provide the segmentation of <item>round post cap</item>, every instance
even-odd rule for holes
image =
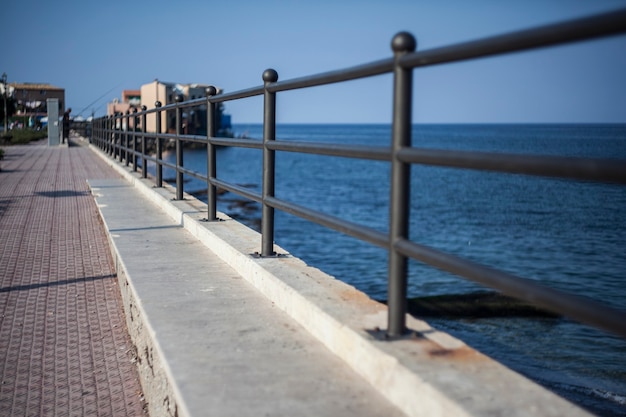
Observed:
[[[417,46],[417,42],[415,38],[410,32],[403,31],[396,34],[393,38],[391,43],[391,47],[394,52],[411,52],[415,51]]]
[[[267,83],[273,82],[277,82],[278,80],[278,74],[276,70],[269,68],[271,69],[267,69],[263,72],[262,77],[263,81]]]

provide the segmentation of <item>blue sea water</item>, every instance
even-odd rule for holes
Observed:
[[[411,208],[411,238],[418,242],[561,289],[594,298],[622,310],[626,305],[626,188],[618,185],[414,165],[412,169]],[[431,324],[454,335],[519,372],[600,415],[626,415],[626,340],[562,319],[491,318],[458,320],[428,319]],[[387,232],[388,228],[389,163],[289,153],[277,153],[276,197]],[[418,147],[532,154],[626,159],[626,125],[413,125],[412,141]],[[380,300],[386,299],[387,252],[277,210],[275,241],[290,253]],[[388,146],[391,130],[389,125],[278,125],[277,139]],[[260,191],[262,160],[259,150],[225,148],[218,151],[218,178]],[[410,265],[409,296],[467,293],[482,289],[477,285],[413,261]],[[240,204],[233,195],[223,195],[217,208],[254,226],[260,216],[257,206]],[[185,167],[206,173],[206,150],[185,150]],[[262,125],[234,125],[235,134],[259,140],[262,136]],[[191,178],[184,186],[190,192],[207,189],[202,182]],[[174,177],[166,170],[165,177]]]

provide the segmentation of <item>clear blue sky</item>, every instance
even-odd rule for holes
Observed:
[[[389,44],[394,34],[404,29],[414,34],[421,50],[625,7],[626,0],[436,0],[318,0],[314,1],[198,0],[167,1],[155,0],[62,1],[4,0],[0,34],[3,44],[0,72],[6,72],[10,81],[49,83],[66,89],[66,100],[75,115],[104,114],[106,102],[120,96],[123,89],[134,89],[155,79],[184,83],[212,83],[230,92],[262,84],[261,75],[266,68],[275,68],[283,80],[356,65],[392,56]],[[562,47],[415,70],[414,122],[436,123],[525,122],[626,122],[626,35]],[[382,77],[278,95],[278,121],[298,123],[391,122],[391,77]],[[261,99],[255,98],[239,103],[226,103],[235,123],[261,122]]]

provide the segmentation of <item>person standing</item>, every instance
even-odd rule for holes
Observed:
[[[62,121],[62,143],[65,143],[66,138],[67,140],[69,145],[69,141],[70,119],[70,114],[72,109],[68,108],[64,113]]]

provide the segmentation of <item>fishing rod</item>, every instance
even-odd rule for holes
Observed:
[[[120,87],[123,84],[118,84],[103,94],[84,108],[84,109],[80,111],[77,115],[78,116],[82,115],[85,111],[103,98],[107,95],[112,91]]]

